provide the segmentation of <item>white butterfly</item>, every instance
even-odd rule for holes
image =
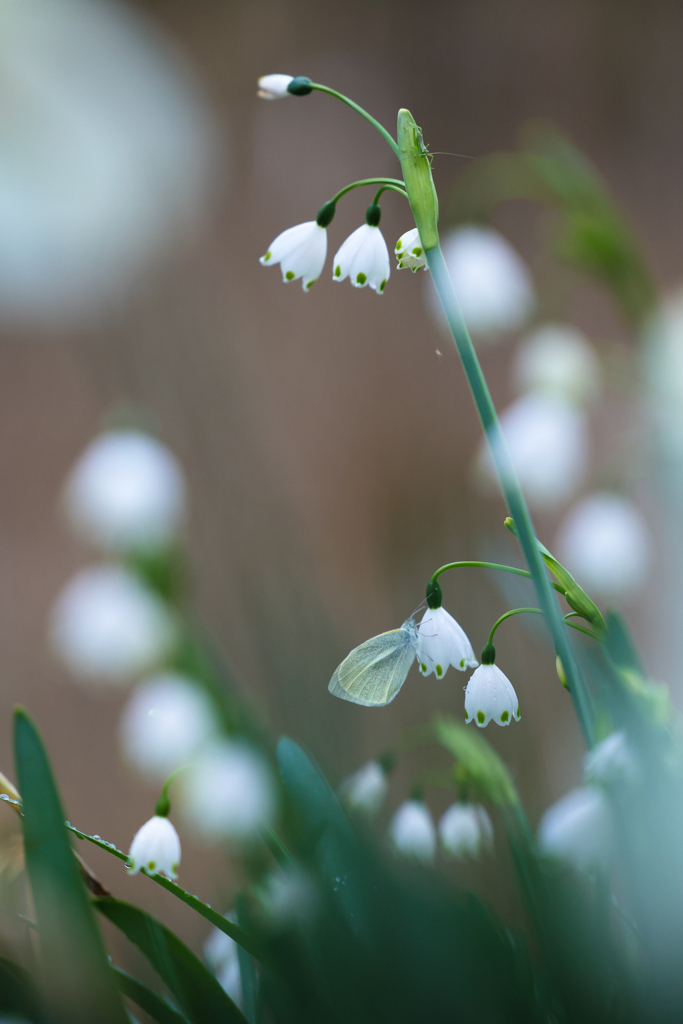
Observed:
[[[394,699],[404,682],[415,657],[419,638],[418,628],[413,619],[409,617],[400,628],[383,633],[366,641],[350,652],[334,673],[328,687],[332,694],[343,699],[365,706],[384,706]]]

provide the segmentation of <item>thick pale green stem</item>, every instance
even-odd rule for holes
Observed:
[[[539,603],[558,654],[562,662],[578,718],[588,745],[593,743],[593,720],[590,697],[584,680],[576,664],[569,640],[567,627],[553,593],[538,546],[532,521],[508,451],[497,414],[460,308],[440,246],[439,244],[425,251],[429,268],[466,375],[482,426],[489,445],[500,484],[508,509],[516,524],[520,542],[537,594]]]

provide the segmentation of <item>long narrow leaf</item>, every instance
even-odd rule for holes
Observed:
[[[127,1016],[112,976],[103,944],[64,824],[64,814],[45,750],[36,727],[22,708],[15,710],[15,752],[17,777],[23,805],[22,822],[27,866],[35,907],[35,915],[40,938],[43,981],[52,1019],[69,1024],[127,1024]]]
[[[167,928],[154,918],[133,905],[110,898],[102,898],[94,901],[98,910],[127,936],[130,941],[139,947],[168,987],[191,1024],[247,1024],[246,1019],[215,978],[199,959]]]
[[[134,1002],[159,1024],[187,1024],[187,1018],[172,1007],[162,998],[137,979],[113,964],[112,969],[117,986],[122,993]]]

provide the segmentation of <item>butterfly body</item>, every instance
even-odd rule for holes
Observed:
[[[416,654],[419,636],[415,621],[411,618],[404,622],[400,628],[383,633],[366,641],[351,652],[338,667],[333,675],[328,688],[332,694],[346,700],[366,706],[384,706],[394,699],[404,682]]]

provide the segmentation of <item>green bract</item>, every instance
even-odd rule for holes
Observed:
[[[440,242],[437,227],[438,215],[438,200],[431,173],[431,158],[422,138],[422,132],[407,109],[400,109],[398,115],[397,133],[398,141],[398,151],[409,200],[421,241],[426,251],[436,248]]]

